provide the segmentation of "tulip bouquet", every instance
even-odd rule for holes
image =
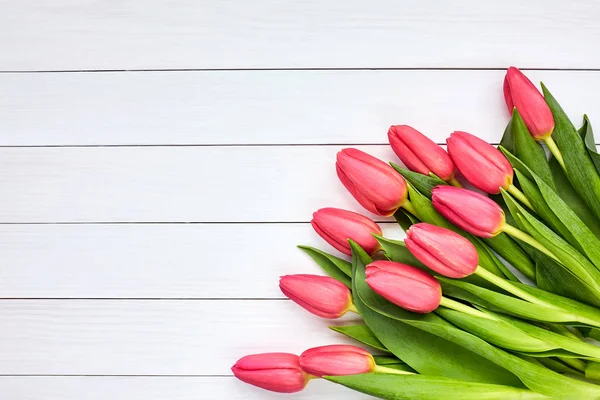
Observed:
[[[504,96],[511,117],[498,148],[468,133],[456,131],[447,139],[447,151],[410,126],[392,126],[388,132],[390,145],[404,166],[386,163],[356,149],[344,149],[337,154],[336,170],[341,183],[366,210],[381,216],[393,216],[407,233],[404,241],[383,237],[381,227],[365,216],[341,209],[325,208],[313,213],[312,227],[331,246],[352,259],[345,259],[308,246],[300,246],[325,272],[327,276],[301,274],[281,277],[280,288],[287,297],[319,318],[336,319],[351,311],[361,317],[361,323],[330,327],[370,349],[349,345],[332,345],[309,349],[300,355],[281,353],[256,354],[241,358],[232,369],[237,378],[261,388],[286,394],[302,390],[311,379],[321,378],[373,396],[388,399],[600,399],[600,348],[595,340],[600,337],[600,155],[596,151],[591,124],[585,115],[583,126],[577,131],[553,96],[542,83],[543,95],[520,70],[510,67],[504,81]]]

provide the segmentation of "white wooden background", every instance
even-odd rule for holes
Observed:
[[[332,250],[313,233],[308,223],[314,210],[328,205],[361,210],[339,184],[334,173],[335,153],[344,146],[356,145],[387,160],[396,160],[385,144],[388,125],[410,123],[441,143],[453,129],[467,130],[497,143],[508,117],[501,94],[504,67],[519,65],[535,80],[544,80],[578,124],[584,111],[595,121],[600,120],[600,7],[596,1],[439,1],[127,0],[0,0],[0,393],[2,400],[159,400],[270,399],[283,398],[243,385],[231,377],[230,366],[243,354],[273,350],[299,352],[308,347],[341,341],[326,325],[281,297],[277,284],[279,275],[298,272],[315,273],[319,269],[294,246],[301,243]],[[362,399],[366,397],[318,380],[301,394],[287,397],[301,399]],[[383,224],[387,234],[401,238],[400,230],[390,223]]]

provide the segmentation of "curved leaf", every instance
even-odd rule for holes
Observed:
[[[555,121],[555,127],[552,136],[562,154],[566,168],[566,174],[569,180],[575,189],[582,197],[597,217],[600,218],[600,177],[583,141],[561,107],[542,82],[542,88],[546,102],[551,110]]]
[[[393,163],[390,163],[393,168],[397,171],[411,184],[421,193],[431,199],[432,194],[431,192],[434,187],[440,185],[447,185],[447,183],[434,175],[425,175],[415,172],[409,170],[401,167]]]
[[[584,122],[582,126],[578,132],[584,141],[586,148],[595,167],[598,173],[600,173],[600,155],[597,151],[594,137],[592,127],[587,115],[584,115]]]
[[[528,390],[507,386],[470,382],[436,376],[412,375],[398,375],[374,373],[344,376],[323,377],[328,380],[360,392],[384,399],[397,400],[412,400],[417,399],[440,400],[528,400],[549,399],[545,396]]]
[[[337,332],[347,336],[361,343],[383,352],[390,353],[387,349],[366,325],[348,325],[344,326],[330,326],[329,329]]]
[[[511,148],[510,152],[513,154],[544,181],[552,190],[556,191],[553,178],[547,158],[543,149],[531,135],[527,128],[518,111],[515,108],[509,126],[511,143],[509,144]]]
[[[298,247],[308,254],[329,276],[340,281],[350,288],[351,286],[351,263],[338,257],[332,255],[318,249],[308,246],[299,245]]]

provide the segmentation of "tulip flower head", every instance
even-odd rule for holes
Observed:
[[[390,216],[405,203],[408,194],[406,182],[403,177],[399,174],[388,164],[368,154],[356,149],[349,148],[341,151],[337,154],[336,171],[341,182],[359,203],[367,210],[377,215]]]
[[[505,215],[501,207],[489,198],[479,193],[470,190],[443,185],[438,185],[432,191],[432,203],[435,209],[443,216],[455,225],[472,234],[481,237],[492,237],[497,235],[501,231],[505,224]]]
[[[380,247],[378,241],[374,238],[373,234],[381,235],[382,231],[378,225],[370,219],[357,213],[335,208],[323,208],[314,213],[311,223],[314,229],[322,238],[339,251],[347,255],[351,255],[351,249],[347,239],[351,239],[357,243],[371,256],[378,251]]]
[[[309,375],[301,369],[298,356],[293,354],[283,353],[267,353],[261,354],[249,355],[242,358],[232,367],[233,374],[239,379],[247,383],[270,391],[282,393],[292,393],[300,391],[305,387],[309,379]]]
[[[310,349],[300,355],[299,362],[302,370],[311,375],[319,377],[326,376],[339,376],[359,374],[373,372],[376,366],[373,356],[368,352],[360,347],[349,345],[329,345]]]
[[[473,244],[468,240],[462,236],[448,229],[425,223],[418,223],[409,228],[405,242],[407,248],[417,259],[437,273],[452,278],[461,278],[473,274],[477,268],[479,260],[477,251]]]
[[[532,136],[537,140],[544,140],[552,134],[555,125],[552,113],[543,96],[531,81],[516,67],[510,67],[507,71],[504,81],[503,89],[505,101],[511,115],[515,107],[517,109]]]
[[[512,185],[513,177],[513,168],[503,154],[493,146],[479,138],[466,132],[454,131],[447,140],[448,151],[457,168],[466,179],[475,187],[489,194],[496,194],[500,193],[500,187],[507,190]]]
[[[312,275],[304,274],[297,275],[288,275],[280,278],[280,289],[290,299],[308,311],[318,316],[329,319],[333,319],[341,317],[348,311],[353,309],[352,297],[349,288],[337,280],[327,276]]]
[[[450,181],[454,177],[455,167],[450,157],[446,151],[430,139],[418,131],[407,125],[394,125],[389,128],[388,137],[391,146],[394,152],[406,166],[409,170],[426,175],[434,174],[445,181]]]
[[[441,287],[438,281],[430,274],[415,267],[408,265],[390,261],[376,261],[366,266],[365,272],[367,283],[373,291],[380,295],[389,301],[407,310],[418,313],[428,313],[434,310],[440,305],[441,299]]]

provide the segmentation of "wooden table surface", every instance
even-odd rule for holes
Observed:
[[[282,297],[277,285],[279,275],[291,273],[318,273],[318,268],[294,246],[305,243],[333,252],[310,228],[311,213],[320,207],[333,206],[363,211],[336,179],[334,165],[336,151],[354,145],[386,160],[398,161],[386,144],[390,124],[411,124],[441,143],[454,130],[466,130],[497,144],[508,118],[501,91],[504,69],[512,64],[523,68],[534,81],[544,81],[577,125],[586,111],[594,124],[600,117],[600,5],[595,1],[439,1],[127,0],[0,0],[0,398],[10,400],[146,400],[363,399],[367,397],[325,382],[313,381],[302,394],[281,397],[242,384],[231,377],[230,366],[243,354],[268,351],[300,352],[308,347],[345,341],[326,328],[330,322],[316,318]],[[388,220],[381,225],[390,237],[402,238],[402,231]]]

